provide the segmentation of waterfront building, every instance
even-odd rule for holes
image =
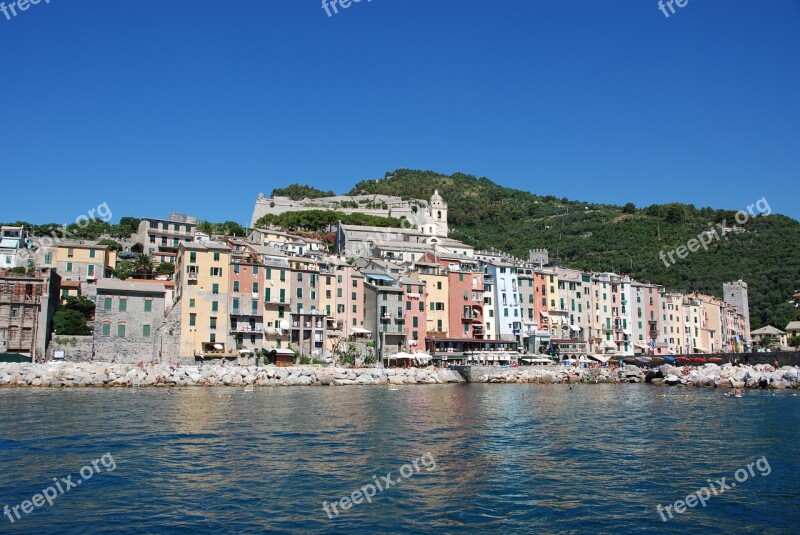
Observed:
[[[435,262],[418,261],[413,265],[409,275],[423,282],[427,291],[426,336],[431,338],[448,336],[449,328],[448,306],[449,298],[449,289],[448,276],[444,267]]]
[[[656,354],[656,346],[660,343],[659,336],[659,317],[660,313],[659,286],[647,283],[631,281],[631,310],[633,329],[634,354],[651,355]]]
[[[800,336],[800,321],[792,321],[787,325],[785,330],[788,338],[798,336]]]
[[[11,273],[8,269],[0,269],[0,353],[15,353],[37,360],[44,360],[46,349],[50,339],[52,321],[58,302],[59,275],[54,270],[36,270],[33,275]]]
[[[408,348],[407,344],[408,330],[405,323],[404,312],[404,289],[398,284],[398,279],[385,273],[374,271],[364,271],[364,324],[366,329],[373,333],[376,345],[377,356],[381,359]]]
[[[497,325],[498,320],[497,315],[495,296],[496,288],[496,282],[493,275],[484,273],[484,317],[485,329],[484,334],[485,338],[491,340],[496,339],[498,330]]]
[[[93,358],[97,355],[102,356],[103,360],[112,360],[121,363],[130,363],[160,361],[162,357],[160,349],[155,342],[165,319],[165,286],[159,282],[124,281],[115,279],[106,279],[98,282],[96,298],[93,338]]]
[[[743,318],[743,333],[745,348],[746,351],[751,348],[750,318],[748,288],[748,284],[740,279],[734,282],[726,283],[723,284],[723,294],[725,302],[735,307],[739,313]]]
[[[438,254],[434,255],[429,253],[424,259],[425,262],[437,262],[447,270],[449,291],[447,308],[448,310],[449,336],[455,338],[472,338],[481,339],[485,338],[484,312],[484,275],[478,261],[464,256],[449,254]]]
[[[484,274],[493,280],[493,301],[496,314],[495,323],[496,329],[496,339],[505,340],[517,340],[522,330],[522,320],[521,305],[519,301],[519,293],[517,273],[517,267],[511,262],[504,260],[492,260],[481,262]]]
[[[183,242],[179,244],[175,276],[176,292],[176,300],[179,304],[181,313],[180,324],[180,356],[184,358],[192,357],[215,358],[232,358],[237,355],[228,340],[230,329],[230,291],[232,287],[230,279],[231,250],[225,244],[209,241],[204,243],[192,242]]]
[[[427,291],[426,285],[423,281],[407,276],[401,276],[398,280],[398,282],[404,290],[404,308],[402,316],[405,325],[407,336],[407,346],[410,348],[424,348],[425,344],[427,323],[427,316],[426,305],[428,292]]]

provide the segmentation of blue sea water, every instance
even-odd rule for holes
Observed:
[[[100,462],[90,478],[18,519],[0,516],[0,533],[412,533],[799,533],[800,525],[800,398],[791,392],[749,391],[744,399],[725,398],[720,390],[660,388],[643,385],[445,385],[404,387],[395,391],[382,387],[308,387],[244,389],[0,389],[0,507],[18,505],[62,477],[80,478],[79,469],[106,454],[116,467],[112,471]],[[762,458],[761,465],[733,488],[664,522],[655,507],[670,505],[723,476],[730,485],[737,470]],[[382,479],[388,473],[395,484],[363,502],[329,516],[322,507]]]

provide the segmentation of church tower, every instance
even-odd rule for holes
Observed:
[[[436,222],[437,228],[437,235],[441,237],[447,237],[449,232],[447,218],[447,205],[443,200],[443,199],[439,194],[437,189],[430,199],[430,214],[432,219]]]

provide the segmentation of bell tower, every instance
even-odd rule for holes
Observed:
[[[447,218],[447,212],[448,208],[442,197],[439,195],[438,190],[436,190],[430,199],[430,214],[432,219],[436,222],[437,228],[437,235],[443,237],[447,237],[449,232]]]

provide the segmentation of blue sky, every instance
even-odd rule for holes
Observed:
[[[8,20],[0,12],[0,83],[4,89],[0,113],[0,221],[66,222],[107,201],[116,219],[125,215],[164,217],[174,210],[210,220],[248,222],[257,193],[296,181],[343,193],[356,182],[400,167],[475,174],[511,187],[587,201],[640,205],[677,201],[737,210],[765,196],[773,211],[800,218],[795,192],[800,179],[800,3],[795,0],[693,0],[666,19],[655,0],[581,0],[364,0],[328,18],[319,0],[113,0],[44,0]]]

